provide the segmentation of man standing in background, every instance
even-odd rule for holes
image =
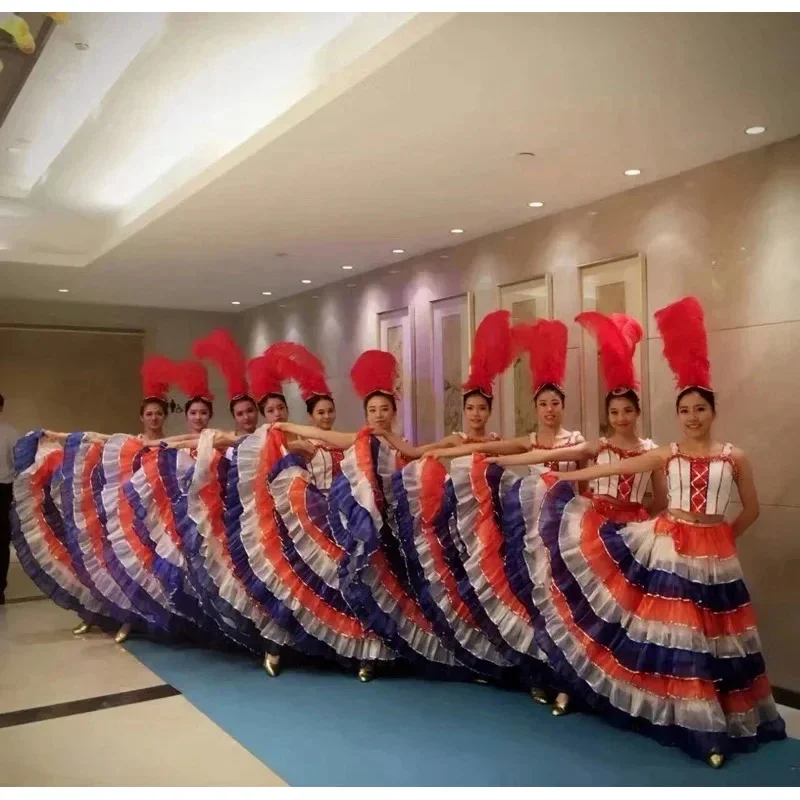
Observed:
[[[0,605],[5,604],[5,594],[10,561],[11,531],[10,516],[14,475],[14,464],[13,449],[18,437],[16,430],[9,424],[2,419],[4,408],[4,397],[0,393]]]

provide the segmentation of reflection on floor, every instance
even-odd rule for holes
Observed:
[[[575,714],[556,720],[518,693],[467,683],[449,684],[417,679],[383,678],[361,685],[351,673],[311,668],[288,670],[276,679],[267,678],[255,659],[188,647],[161,645],[133,639],[121,647],[102,634],[73,637],[74,617],[37,595],[17,564],[13,564],[8,606],[0,608],[0,785],[43,786],[226,786],[467,785],[490,786],[561,785],[800,785],[800,740],[775,743],[752,755],[734,758],[719,772],[635,734],[618,731],[591,715]],[[791,733],[800,737],[800,710],[782,709]]]

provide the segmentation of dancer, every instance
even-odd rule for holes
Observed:
[[[640,439],[636,427],[641,413],[640,400],[633,359],[636,347],[644,334],[637,320],[621,314],[606,316],[597,312],[586,312],[576,316],[576,321],[596,336],[599,345],[602,375],[606,386],[605,405],[607,423],[613,432],[610,437],[561,449],[547,450],[535,449],[523,454],[489,457],[487,461],[504,467],[544,464],[566,459],[580,462],[592,459],[598,464],[610,464],[645,453],[657,447],[650,439]],[[609,518],[618,523],[641,521],[666,507],[666,479],[661,471],[622,478],[595,480],[591,486],[591,499],[578,495],[565,509],[565,515],[575,519],[575,525],[580,527],[590,515],[595,523],[600,518]],[[514,525],[507,525],[507,568],[519,593],[530,596],[534,576],[529,573],[523,552],[525,536],[536,535],[536,530],[525,530],[524,517],[521,512],[516,518],[523,526],[518,532]],[[559,716],[566,713],[569,703],[569,693],[560,691],[553,704],[553,714]],[[544,486],[534,487],[534,506],[538,507]],[[643,504],[650,485],[653,495],[649,513]],[[517,503],[509,502],[506,507],[522,510],[517,496]],[[514,519],[514,514],[507,514],[506,519]]]
[[[176,382],[187,397],[184,407],[188,433],[199,434],[207,428],[213,416],[213,402],[214,396],[209,387],[207,370],[203,364],[197,361],[184,361],[177,365]]]
[[[703,312],[696,298],[685,298],[655,313],[665,356],[678,382],[676,409],[683,434],[679,442],[637,456],[558,475],[561,480],[546,495],[540,521],[542,556],[551,565],[552,580],[533,589],[538,610],[537,639],[560,678],[570,684],[572,693],[617,723],[632,725],[664,744],[675,745],[719,768],[730,753],[753,749],[761,742],[785,738],[785,726],[776,708],[766,674],[754,614],[734,545],[759,516],[759,505],[750,464],[742,450],[711,438],[717,402],[711,386]],[[563,513],[576,494],[569,481],[595,480],[660,471],[667,471],[668,509],[651,521],[619,523],[599,517],[578,518]],[[743,511],[730,524],[723,518],[736,484]]]

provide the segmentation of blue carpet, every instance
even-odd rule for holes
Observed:
[[[675,749],[663,747],[640,735],[615,729],[597,717],[577,713],[558,719],[551,718],[548,707],[537,706],[523,694],[476,684],[434,682],[411,678],[380,678],[369,684],[360,684],[354,675],[308,668],[289,669],[274,680],[267,677],[257,662],[244,656],[130,640],[127,647],[144,664],[184,694],[188,700],[292,786],[508,786],[559,785],[800,786],[800,741],[788,740],[767,745],[755,753],[733,758],[717,772]]]

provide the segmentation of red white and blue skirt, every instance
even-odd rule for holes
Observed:
[[[729,524],[702,525],[680,521],[667,513],[641,522],[608,515],[610,509],[577,494],[572,484],[561,482],[546,488],[551,480],[534,475],[521,481],[506,506],[506,523],[512,536],[525,536],[524,565],[516,552],[517,572],[528,574],[532,603],[536,610],[536,639],[556,674],[574,697],[618,724],[638,729],[664,744],[678,746],[697,758],[753,749],[761,742],[785,737],[785,726],[777,711],[766,674],[754,613],[737,558],[733,532]]]

